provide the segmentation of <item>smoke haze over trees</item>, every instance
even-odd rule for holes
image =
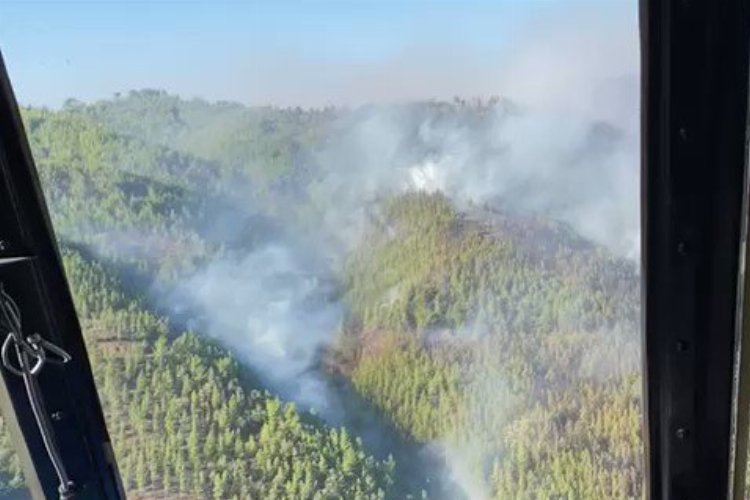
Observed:
[[[544,148],[526,147],[552,130],[556,117],[539,116],[509,100],[437,102],[315,110],[262,108],[180,99],[161,91],[143,91],[92,104],[71,103],[59,111],[23,110],[56,228],[66,247],[66,260],[126,485],[134,496],[192,494],[211,497],[346,498],[546,498],[638,498],[641,488],[638,322],[638,281],[628,229],[631,206],[609,213],[601,205],[612,199],[630,153],[625,134],[612,123],[578,121]],[[600,231],[582,216],[589,210],[613,224]],[[602,179],[598,193],[585,191],[595,174]]]
[[[510,34],[496,64],[486,64],[489,56],[446,42],[445,52],[419,46],[390,61],[349,67],[292,54],[286,59],[258,58],[251,70],[224,85],[246,85],[250,104],[181,97],[163,90],[131,90],[92,103],[71,99],[58,109],[26,106],[23,116],[64,258],[126,490],[131,498],[405,499],[633,499],[643,497],[640,384],[637,42],[634,26],[590,15],[576,7],[562,23],[542,18],[531,31]],[[23,477],[3,431],[0,441],[0,478],[5,492],[19,494]]]

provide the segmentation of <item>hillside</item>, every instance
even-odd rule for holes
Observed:
[[[559,247],[540,254],[535,239],[555,226],[527,220],[523,234],[499,222],[490,226],[465,219],[442,195],[415,194],[391,200],[384,211],[385,226],[374,228],[348,264],[347,298],[351,308],[349,341],[343,341],[340,356],[344,359],[356,387],[407,433],[422,442],[439,441],[470,470],[484,470],[492,479],[484,488],[497,498],[635,498],[641,493],[640,463],[639,350],[636,336],[637,278],[631,265],[595,248],[577,248],[575,240],[558,239]],[[469,480],[482,484],[481,473]]]
[[[24,109],[24,118],[57,233],[65,245],[65,261],[123,476],[134,498],[381,498],[560,499],[641,498],[642,492],[638,318],[639,280],[633,262],[618,255],[620,240],[608,247],[588,237],[569,201],[538,202],[546,191],[539,172],[523,180],[502,139],[523,123],[524,112],[508,101],[405,104],[383,108],[302,110],[246,107],[238,104],[186,101],[159,91],[140,91],[90,105],[71,101],[61,110]],[[609,167],[609,153],[620,148],[618,131],[601,124],[590,124],[563,163]],[[5,441],[0,441],[0,466],[8,475],[7,487],[16,488],[18,472]],[[496,177],[504,168],[517,170],[513,176]]]

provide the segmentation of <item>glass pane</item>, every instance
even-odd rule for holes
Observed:
[[[627,1],[599,4],[564,2],[315,2],[298,3],[52,3],[42,9],[16,3],[0,6],[0,33],[74,294],[128,498],[245,498],[622,499],[643,497],[639,320],[639,189],[637,4]]]
[[[7,428],[6,418],[0,414],[0,499],[7,500],[25,500],[31,498],[29,491],[27,490],[21,463],[19,458],[15,451],[16,444],[11,440],[10,433]]]

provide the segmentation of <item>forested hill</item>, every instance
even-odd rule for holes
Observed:
[[[121,135],[136,138],[148,144],[164,146],[215,162],[224,169],[223,175],[251,176],[255,183],[271,182],[290,174],[301,166],[300,157],[321,140],[323,132],[339,115],[333,108],[321,110],[281,109],[265,107],[251,108],[230,102],[210,103],[199,99],[185,100],[158,90],[143,90],[130,92],[112,100],[100,101],[87,106],[70,100],[64,108],[87,117]]]
[[[153,279],[172,279],[217,249],[196,231],[206,214],[207,190],[218,177],[212,163],[110,131],[74,112],[27,109],[23,113],[57,233],[62,238],[64,261],[124,482],[129,498],[387,498],[393,484],[393,460],[375,460],[346,429],[325,426],[319,419],[300,414],[293,405],[269,393],[224,348],[194,333],[174,331],[168,319],[148,309],[147,290],[137,290],[138,279],[125,286],[120,280],[153,273]],[[22,484],[19,466],[4,432],[2,446],[3,491],[10,493]]]
[[[167,321],[145,309],[138,301],[126,297],[116,279],[99,264],[88,261],[77,252],[65,251],[65,265],[75,296],[106,417],[125,485],[132,497],[173,496],[178,494],[194,498],[386,498],[392,484],[393,461],[377,461],[363,451],[362,444],[345,429],[327,428],[303,416],[290,404],[285,403],[242,377],[243,370],[225,350],[193,334],[170,335]]]
[[[586,238],[548,210],[534,212],[509,202],[508,193],[489,191],[461,168],[477,165],[477,180],[504,166],[508,147],[494,136],[523,111],[507,101],[402,104],[381,109],[280,109],[186,100],[150,89],[91,104],[69,101],[61,110],[23,109],[23,115],[56,230],[65,247],[65,259],[122,471],[133,497],[238,498],[405,498],[409,495],[448,499],[589,499],[642,497],[638,326],[638,278],[633,262]],[[364,408],[350,415],[320,418],[288,404],[313,380],[328,380]],[[187,289],[207,320],[191,324],[195,333],[180,333],[169,291]],[[415,455],[394,447],[392,460],[375,447],[385,429],[394,429],[405,443],[444,464],[428,471],[432,458],[414,468]],[[602,146],[586,163],[618,145],[616,130],[593,123],[579,147]],[[205,299],[217,275],[231,302]],[[10,488],[18,484],[6,444],[1,458]],[[258,364],[258,353],[269,344],[273,364]],[[445,475],[463,494],[437,486],[439,475]],[[210,314],[235,318],[232,333]],[[535,179],[506,178],[517,190]]]

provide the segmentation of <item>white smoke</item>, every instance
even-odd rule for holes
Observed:
[[[322,280],[305,267],[302,261],[288,246],[271,243],[241,256],[224,258],[210,263],[180,284],[176,294],[205,319],[204,331],[224,344],[243,360],[251,365],[262,379],[285,397],[324,414],[332,409],[335,403],[320,374],[312,370],[320,353],[335,333],[340,315],[340,306],[328,298],[330,291]]]
[[[449,472],[451,481],[459,488],[467,500],[490,500],[492,496],[486,483],[482,466],[482,455],[477,451],[483,448],[480,442],[467,442],[460,444],[437,444],[434,451],[444,459]]]
[[[384,194],[411,190],[440,191],[451,197],[459,207],[469,203],[494,205],[515,212],[543,214],[570,224],[584,237],[606,246],[619,255],[636,258],[639,246],[639,187],[637,143],[615,124],[596,122],[576,114],[548,112],[536,109],[509,111],[502,105],[488,106],[487,110],[453,111],[454,115],[442,116],[438,105],[427,103],[420,105],[368,108],[343,119],[333,141],[320,151],[318,160],[324,173],[313,187],[313,194],[324,202],[324,226],[347,242],[356,242],[369,203]],[[479,123],[471,114],[481,112],[486,114]]]
[[[498,61],[497,93],[514,100],[491,105],[445,108],[436,103],[367,106],[340,114],[327,142],[315,152],[314,177],[306,187],[316,211],[307,232],[318,236],[309,249],[310,253],[330,252],[327,238],[334,238],[346,248],[355,247],[368,220],[370,208],[382,195],[415,190],[444,192],[460,207],[470,203],[495,205],[512,212],[541,213],[568,223],[585,237],[606,246],[619,255],[636,259],[639,251],[639,175],[637,115],[637,36],[632,24],[602,23],[593,18],[564,19],[559,24],[545,23],[532,32],[524,32],[515,52]],[[181,283],[178,294],[203,314],[207,333],[229,347],[284,396],[324,413],[337,405],[317,367],[321,353],[336,337],[342,306],[329,298],[328,286],[287,242],[276,241],[212,262]],[[498,377],[488,378],[486,366],[477,366],[467,377],[478,382],[470,401],[477,411],[475,441],[439,443],[454,479],[472,500],[490,498],[481,468],[473,468],[482,458],[482,432],[494,433],[496,421],[486,416],[505,413],[508,403],[505,392],[498,392]],[[597,357],[586,360],[585,365],[595,377],[608,366]]]

